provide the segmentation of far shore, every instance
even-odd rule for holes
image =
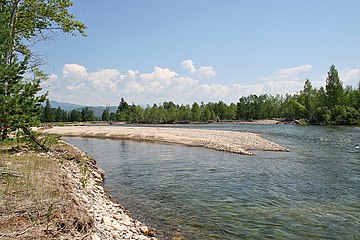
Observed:
[[[150,127],[130,126],[121,126],[117,125],[115,126],[71,126],[44,128],[39,128],[38,131],[44,134],[58,134],[64,136],[69,136],[90,137],[116,139],[144,141],[177,144],[199,147],[203,147],[216,150],[249,155],[254,155],[250,150],[277,151],[288,151],[287,149],[275,143],[263,138],[258,134],[246,132],[241,132],[214,130],[193,129],[183,128]]]

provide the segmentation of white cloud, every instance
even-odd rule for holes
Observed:
[[[193,73],[197,72],[197,71],[192,60],[188,59],[188,60],[183,61],[181,64],[182,67],[187,70],[191,72],[189,73]]]
[[[275,81],[292,80],[301,80],[303,79],[298,76],[302,73],[310,71],[312,68],[313,67],[309,64],[304,64],[306,65],[302,65],[295,67],[278,69],[275,74],[275,75],[262,78],[266,81]]]
[[[207,78],[208,78],[212,77],[216,75],[216,73],[212,66],[201,66],[198,70],[199,73]]]
[[[56,81],[58,78],[59,77],[55,74],[51,74],[48,79],[50,81]]]
[[[300,74],[301,73],[306,72],[312,69],[312,66],[309,64],[299,66],[290,68],[279,69],[278,71],[278,75],[284,78],[294,75]]]
[[[236,102],[241,95],[247,95],[260,87],[256,85],[252,86],[248,86],[216,84],[211,84],[186,76],[181,76],[174,71],[168,68],[154,67],[153,71],[148,73],[140,73],[135,70],[128,70],[125,75],[116,69],[101,69],[94,71],[90,71],[84,66],[77,64],[65,64],[63,68],[63,74],[54,81],[56,86],[51,86],[50,93],[50,97],[61,102],[70,102],[88,105],[93,105],[118,104],[120,97],[124,97],[128,102],[134,102],[137,104],[146,104],[159,103],[170,100],[179,103],[191,103],[195,101],[200,102],[217,101],[222,100],[228,102]],[[216,74],[212,66],[201,66],[197,72],[199,75],[210,77]]]
[[[126,76],[128,79],[135,80],[137,77],[139,73],[138,71],[130,70],[128,70]]]
[[[87,76],[87,70],[84,66],[76,64],[65,64],[62,72],[63,73],[63,77],[67,79],[71,79],[75,81],[78,80],[80,80]]]
[[[266,82],[263,86],[263,92],[266,93],[273,94],[271,95],[281,94],[283,95],[287,93],[293,94],[299,91],[303,88],[304,82],[303,82],[296,80],[284,80],[282,81],[272,81]]]
[[[80,84],[75,86],[70,85],[66,87],[67,90],[72,91],[77,91],[85,87],[85,84],[83,83]]]
[[[268,76],[263,78],[264,82],[263,87],[263,92],[266,93],[275,95],[276,94],[283,94],[288,93],[292,94],[297,92],[301,90],[303,86],[306,76],[303,76],[302,74],[311,70],[312,66],[309,64],[306,64],[294,67],[278,69],[273,76]]]
[[[263,93],[264,93],[264,85],[262,84],[258,84],[242,85],[238,83],[236,83],[232,85],[232,93],[236,95],[235,97],[237,98],[241,96],[246,96],[251,94],[255,94],[259,95]]]
[[[243,84],[240,82],[231,84],[209,83],[205,78],[200,78],[202,73],[209,77],[216,74],[212,66],[203,66],[198,69],[196,73],[190,77],[181,75],[175,71],[168,68],[154,67],[152,72],[144,73],[134,70],[127,70],[126,74],[122,74],[118,69],[102,69],[91,71],[84,66],[77,64],[65,64],[63,68],[63,74],[59,76],[53,75],[50,86],[50,98],[56,100],[63,102],[69,102],[90,105],[103,105],[108,104],[117,105],[122,96],[130,103],[143,104],[161,103],[165,101],[173,101],[180,104],[190,104],[194,102],[215,102],[221,100],[229,103],[238,101],[239,97],[254,94],[276,94],[295,93],[302,89],[305,80],[307,76],[303,74],[312,69],[311,65],[307,64],[290,68],[285,68],[275,71],[273,76],[263,77],[258,83],[248,84]],[[348,81],[358,81],[360,77],[360,69],[353,68],[342,71],[342,79]],[[314,81],[311,79],[314,86],[326,81],[320,78]]]
[[[192,60],[190,59],[186,60],[181,63],[182,68],[188,70],[190,73],[195,74],[193,73],[198,73],[197,77],[198,76],[208,78],[214,77],[216,74],[215,70],[214,70],[213,66],[200,66],[197,70]]]
[[[345,70],[340,73],[340,77],[343,82],[344,82],[344,85],[351,85],[355,87],[356,87],[360,80],[360,69],[356,68],[351,68],[353,69],[347,68]]]
[[[155,79],[164,80],[168,80],[178,75],[173,71],[171,71],[167,68],[155,67],[153,72],[149,73],[140,74],[140,78],[143,79]]]
[[[90,80],[96,89],[100,89],[109,90],[113,92],[116,92],[117,88],[117,83],[121,81],[125,77],[116,69],[102,69],[92,73],[88,74],[88,80]]]

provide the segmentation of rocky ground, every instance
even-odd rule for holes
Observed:
[[[130,217],[128,212],[118,204],[113,202],[101,185],[104,173],[97,166],[94,160],[81,151],[65,143],[61,143],[57,148],[45,153],[38,153],[25,150],[14,151],[2,148],[0,154],[0,191],[1,195],[0,218],[0,239],[89,239],[93,240],[104,239],[133,239],[144,240],[155,239],[155,230],[149,228],[140,222]]]
[[[214,130],[187,129],[183,128],[149,127],[110,126],[65,126],[63,127],[55,127],[44,129],[39,129],[39,131],[45,134],[59,134],[65,136],[73,136],[94,137],[103,138],[126,139],[144,141],[151,141],[168,143],[181,144],[192,146],[199,146],[211,149],[249,155],[254,155],[250,150],[279,151],[287,151],[287,149],[275,143],[265,139],[257,134],[245,132],[226,131]]]
[[[71,194],[79,201],[81,205],[85,206],[89,214],[94,220],[94,228],[91,236],[93,240],[104,239],[135,239],[140,240],[155,239],[155,230],[149,229],[139,221],[132,219],[120,205],[112,201],[100,183],[102,183],[104,174],[101,170],[97,168],[95,164],[87,168],[88,173],[84,176],[84,167],[78,168],[76,163],[71,161],[64,164],[63,168],[73,186]],[[75,149],[86,162],[93,162],[89,156],[79,150]]]

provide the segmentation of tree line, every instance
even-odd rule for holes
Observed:
[[[295,94],[278,95],[274,96],[266,94],[258,95],[253,94],[248,96],[241,97],[237,103],[226,104],[222,101],[217,102],[201,103],[199,104],[195,102],[191,105],[178,105],[171,101],[160,104],[147,105],[146,107],[134,104],[128,104],[122,97],[120,101],[116,112],[110,112],[108,107],[103,112],[101,118],[94,117],[92,110],[85,108],[81,111],[73,110],[67,113],[60,108],[51,108],[48,100],[43,110],[43,117],[42,121],[46,122],[59,121],[91,121],[95,120],[110,121],[119,121],[133,123],[188,123],[192,122],[205,123],[217,121],[246,120],[255,120],[273,118],[282,118],[290,120],[296,119],[300,119],[310,124],[340,124],[345,125],[360,124],[360,81],[356,90],[349,85],[344,88],[335,66],[331,66],[326,81],[326,86],[317,89],[312,86],[311,81],[307,79],[302,90]]]
[[[313,87],[310,80],[306,79],[303,89],[295,94],[278,95],[274,96],[266,94],[258,95],[254,94],[241,97],[237,103],[227,104],[221,101],[214,103],[194,103],[191,105],[177,105],[171,101],[160,104],[147,105],[145,108],[134,104],[130,105],[122,98],[121,98],[117,111],[111,115],[104,109],[103,120],[109,120],[124,121],[134,123],[176,123],[199,122],[208,122],[230,120],[254,120],[273,118],[284,118],[289,120],[300,119],[309,124],[324,124],[345,125],[360,124],[360,81],[356,89],[350,86],[344,87],[337,70],[332,64],[327,75],[325,87],[318,89]]]
[[[87,107],[80,109],[82,110],[77,110],[75,109],[69,112],[62,109],[60,107],[56,108],[51,107],[51,105],[49,99],[47,99],[45,105],[46,106],[40,106],[40,113],[41,111],[40,118],[41,122],[45,123],[48,122],[86,122],[90,121],[101,120],[100,118],[96,118],[94,115],[94,111],[92,110]]]

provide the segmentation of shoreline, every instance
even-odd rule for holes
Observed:
[[[160,127],[120,126],[116,126],[69,126],[59,127],[57,126],[45,129],[38,128],[37,131],[43,134],[58,134],[64,136],[91,137],[112,139],[141,141],[165,143],[170,144],[177,144],[196,147],[202,147],[215,150],[248,155],[255,155],[251,150],[274,151],[280,151],[284,152],[289,150],[278,144],[265,139],[258,134],[246,132],[227,131],[217,130],[192,129],[184,128],[172,128]]]
[[[64,141],[61,142],[70,147],[85,160],[89,173],[85,177],[85,184],[83,171],[76,161],[67,161],[62,165],[62,169],[67,175],[70,184],[69,188],[74,199],[77,203],[85,208],[88,213],[93,219],[94,223],[92,232],[90,236],[90,240],[111,239],[126,239],[149,240],[155,240],[155,229],[150,229],[141,222],[129,216],[129,212],[120,205],[112,200],[110,195],[107,192],[102,185],[104,181],[105,172],[98,167],[94,159],[83,151]]]
[[[111,196],[103,186],[105,172],[98,167],[96,160],[83,151],[64,141],[60,140],[58,143],[54,144],[49,152],[39,152],[30,150],[26,148],[15,148],[10,145],[0,147],[0,191],[4,196],[0,200],[0,239],[48,239],[101,240],[125,239],[144,240],[156,240],[156,230],[148,227],[141,222],[131,217],[131,213],[111,198]]]

